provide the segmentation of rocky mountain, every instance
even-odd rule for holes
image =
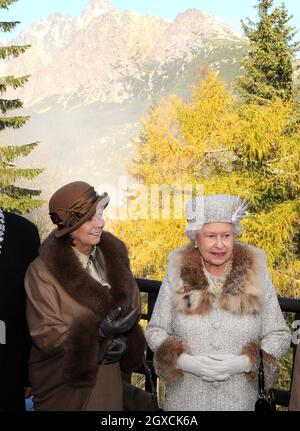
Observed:
[[[31,74],[30,81],[17,94],[25,103],[25,109],[32,117],[31,121],[14,136],[15,141],[24,143],[24,137],[30,141],[41,140],[39,148],[32,157],[32,163],[47,166],[47,171],[42,180],[48,182],[52,178],[50,187],[79,177],[100,184],[107,181],[115,183],[122,171],[118,158],[131,158],[131,140],[138,135],[141,116],[145,114],[150,105],[173,92],[188,98],[192,86],[200,79],[200,70],[208,67],[215,68],[229,83],[240,71],[240,61],[247,49],[247,41],[225,24],[213,17],[194,8],[180,14],[172,21],[153,16],[142,16],[131,11],[119,11],[106,0],[91,0],[79,18],[55,14],[37,22],[22,32],[14,44],[30,44],[31,48],[24,54],[7,64],[5,73],[17,75]]]

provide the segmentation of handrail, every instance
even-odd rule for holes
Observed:
[[[284,297],[278,296],[279,303],[282,311],[285,312],[289,312],[300,313],[300,298]],[[162,282],[157,280],[145,279],[136,278],[136,281],[138,285],[141,292],[149,293],[157,295]]]
[[[279,303],[282,311],[285,312],[289,312],[300,313],[300,299],[296,298],[286,297],[282,297],[278,296]]]

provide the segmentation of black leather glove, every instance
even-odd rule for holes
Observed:
[[[125,353],[127,345],[127,337],[123,335],[119,335],[114,338],[108,346],[102,362],[104,364],[111,364],[117,362],[122,358]]]
[[[115,335],[124,333],[130,330],[134,325],[138,319],[140,312],[140,308],[138,304],[135,308],[129,308],[125,315],[121,315],[121,309],[120,307],[114,310],[109,314],[100,322],[98,330],[98,335],[100,339],[103,339],[111,337]]]

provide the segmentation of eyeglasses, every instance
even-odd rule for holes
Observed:
[[[218,241],[219,237],[223,243],[228,243],[233,240],[234,234],[232,233],[225,233],[223,234],[207,234],[205,235],[205,239],[211,243],[215,243]]]

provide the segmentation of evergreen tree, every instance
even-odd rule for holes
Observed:
[[[259,21],[256,23],[247,18],[247,22],[242,21],[242,25],[244,32],[250,43],[250,49],[247,58],[244,59],[242,63],[245,69],[245,75],[236,79],[236,88],[240,96],[248,103],[257,103],[261,104],[278,97],[284,100],[288,100],[295,99],[299,90],[295,82],[295,74],[299,68],[296,65],[296,54],[299,49],[299,42],[292,42],[296,33],[294,28],[288,25],[292,16],[289,16],[284,3],[272,10],[273,0],[261,0],[256,7],[258,10]]]
[[[9,211],[14,211],[20,213],[25,213],[36,207],[41,205],[43,201],[33,198],[41,193],[37,190],[32,190],[19,186],[15,185],[15,182],[24,180],[31,180],[41,173],[42,169],[26,169],[15,166],[15,160],[20,157],[25,157],[36,147],[37,142],[29,144],[18,146],[11,146],[6,143],[1,143],[0,148],[0,207]],[[0,77],[0,131],[10,128],[15,129],[22,127],[28,121],[29,117],[14,115],[14,111],[23,107],[22,101],[18,99],[3,98],[6,93],[23,86],[28,81],[29,75],[19,77],[9,76],[4,76]],[[25,52],[29,45],[10,45],[0,47],[0,58],[3,60],[8,60],[13,57],[17,57],[21,54]],[[15,28],[19,21],[7,22],[0,22],[0,31],[4,32],[8,32]],[[9,9],[7,7],[18,0],[0,0],[0,9]],[[6,115],[12,110],[12,116]]]

